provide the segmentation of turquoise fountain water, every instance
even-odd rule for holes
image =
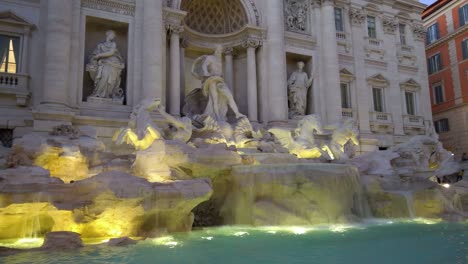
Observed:
[[[372,264],[463,264],[468,263],[468,224],[402,222],[398,223],[386,222],[364,226],[346,226],[340,225],[309,228],[293,227],[275,227],[253,228],[232,227],[212,228],[194,232],[143,241],[136,245],[123,248],[115,248],[94,246],[85,248],[79,251],[59,252],[28,252],[1,258],[0,263],[165,263],[195,263],[206,264],[213,263],[234,264],[267,263],[271,264],[300,263],[337,264],[341,263]]]

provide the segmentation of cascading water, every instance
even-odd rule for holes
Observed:
[[[232,173],[232,178],[230,183],[230,190],[221,211],[227,224],[268,225],[309,225],[314,224],[351,222],[371,216],[364,196],[359,174],[353,166],[330,164],[281,164],[272,165],[234,166]]]

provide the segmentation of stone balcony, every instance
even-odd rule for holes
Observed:
[[[393,134],[394,128],[393,119],[391,114],[390,113],[380,112],[369,112],[370,121],[370,125],[371,131],[375,133],[388,134]]]
[[[424,135],[426,131],[425,130],[424,117],[420,116],[410,115],[403,115],[403,120],[404,130],[405,134],[412,135]]]
[[[16,100],[16,104],[20,106],[25,106],[30,93],[29,90],[29,76],[25,74],[21,74],[17,73],[18,74],[6,73],[0,73],[0,94],[8,96],[14,96]]]

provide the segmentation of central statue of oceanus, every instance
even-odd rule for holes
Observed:
[[[222,66],[222,57],[223,47],[218,45],[213,55],[204,55],[196,59],[192,67],[192,74],[198,79],[202,81],[202,88],[195,89],[186,97],[186,104],[184,107],[184,114],[191,116],[198,114],[209,116],[218,121],[226,121],[226,115],[229,107],[233,111],[237,119],[246,116],[239,112],[238,107],[234,100],[233,96],[223,77]]]

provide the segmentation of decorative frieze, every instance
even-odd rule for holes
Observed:
[[[365,12],[363,10],[355,8],[351,8],[349,13],[351,21],[352,24],[358,26],[362,25],[364,23],[366,16]]]
[[[415,40],[420,41],[424,41],[425,36],[426,34],[426,30],[422,24],[413,24],[412,27],[412,29]]]
[[[289,31],[301,33],[305,33],[309,32],[308,27],[309,0],[284,0],[284,7],[285,27],[287,31]]]
[[[81,2],[81,6],[87,8],[95,9],[114,13],[124,15],[130,16],[134,16],[135,10],[135,4],[134,0],[82,0]]]
[[[387,16],[384,16],[382,20],[383,29],[385,34],[395,34],[398,24],[395,18]]]

